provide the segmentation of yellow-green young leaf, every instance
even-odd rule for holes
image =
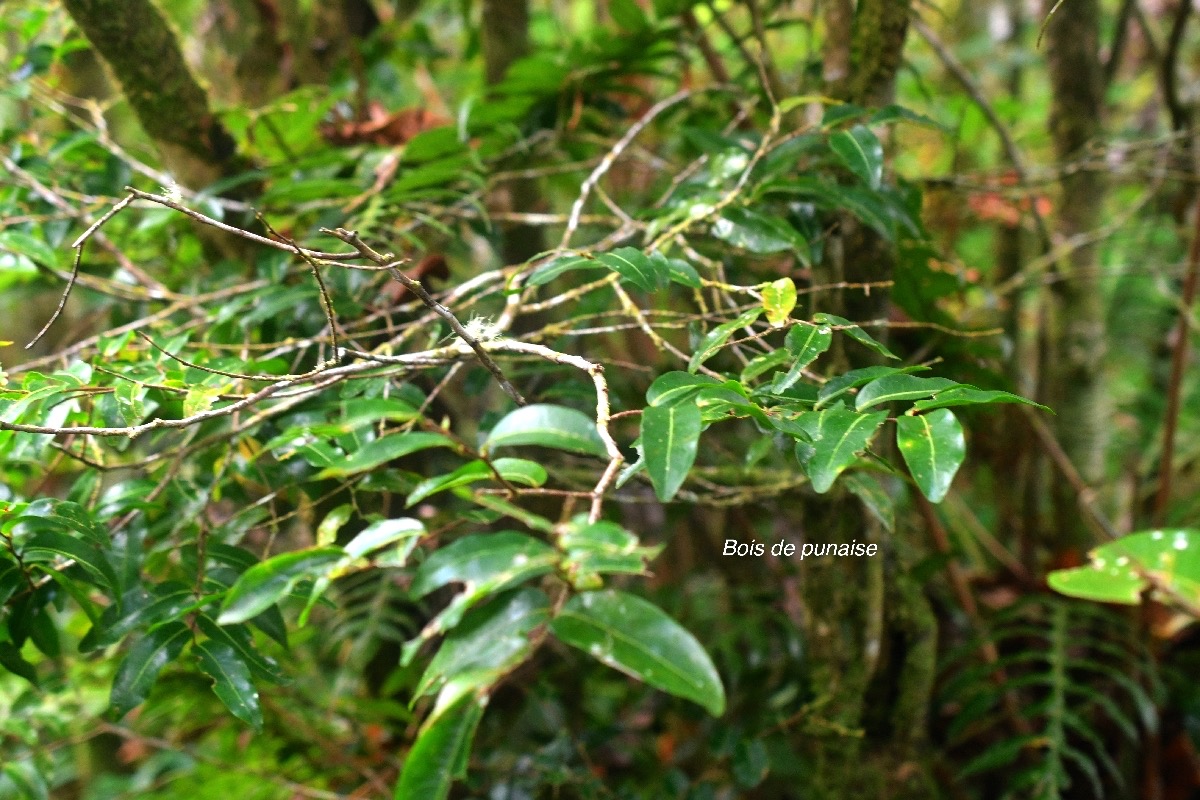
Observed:
[[[606,456],[606,450],[597,430],[595,420],[577,410],[567,407],[548,404],[532,404],[517,409],[507,415],[494,426],[484,443],[482,450],[486,453],[498,447],[525,445],[536,445],[602,457]]]
[[[559,639],[585,652],[609,666],[668,693],[696,702],[716,717],[724,712],[725,696],[720,677],[704,648],[692,635],[658,607],[636,596],[613,590],[585,592],[572,597],[550,623],[551,630]]]
[[[330,511],[318,526],[316,542],[319,547],[336,543],[337,532],[343,527],[353,514],[354,510],[352,504],[341,504]]]
[[[840,473],[857,459],[857,453],[865,449],[887,416],[886,412],[878,412],[871,414],[861,414],[840,407],[804,414],[798,419],[797,424],[808,436],[810,442],[800,442],[797,447],[797,455],[809,478],[814,491],[824,493],[828,491]]]
[[[1090,562],[1087,566],[1053,571],[1047,576],[1050,587],[1065,595],[1100,602],[1139,604],[1146,589],[1154,590],[1162,602],[1171,604],[1173,595],[1195,605],[1200,603],[1200,529],[1163,529],[1137,532],[1096,548],[1089,553]]]
[[[696,458],[698,440],[702,427],[702,416],[699,407],[693,402],[684,402],[675,405],[665,406],[650,406],[644,409],[641,418],[641,442],[647,470],[658,498],[664,502],[672,499],[684,481]]]
[[[183,404],[183,416],[190,417],[210,410],[221,393],[220,389],[213,387],[193,387],[186,392]]]
[[[344,551],[348,557],[356,559],[399,542],[403,542],[405,555],[409,553],[425,532],[424,524],[418,520],[410,518],[383,519],[372,523],[344,546]]]
[[[263,721],[258,693],[251,679],[249,667],[232,647],[221,642],[208,640],[197,645],[193,650],[198,657],[201,670],[214,680],[214,692],[234,716],[261,732]]]
[[[897,444],[901,454],[921,492],[933,503],[941,502],[948,491],[954,476],[965,458],[965,441],[962,427],[952,412],[947,409],[940,409],[918,416],[901,416],[897,421]]]
[[[432,721],[424,726],[406,758],[394,795],[395,800],[445,800],[455,779],[465,776],[471,744],[486,704],[487,696],[468,693],[438,714]]]
[[[763,288],[763,305],[769,323],[774,327],[780,327],[786,322],[796,305],[797,299],[796,288],[791,278],[784,277],[779,279]]]
[[[265,611],[289,593],[303,579],[320,577],[329,571],[333,565],[345,557],[344,551],[337,547],[323,547],[281,554],[254,565],[242,574],[226,595],[218,621],[222,626],[246,621]]]

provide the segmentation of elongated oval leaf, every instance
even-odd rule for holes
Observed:
[[[537,445],[602,457],[606,456],[606,450],[597,430],[595,420],[575,409],[549,404],[532,404],[517,409],[507,415],[494,426],[484,443],[483,451],[491,451],[498,447],[525,445]]]
[[[537,589],[523,587],[496,598],[486,606],[468,613],[457,627],[447,635],[422,677],[415,694],[420,696],[441,690],[449,679],[466,677],[458,683],[460,690],[467,691],[488,687],[491,683],[527,657],[532,650],[531,633],[548,620],[550,604],[545,594]]]
[[[923,411],[937,408],[994,403],[1018,403],[1032,406],[1051,412],[1050,408],[1018,395],[1003,391],[989,390],[982,390],[965,385],[946,390],[929,399],[915,402],[913,408],[918,411]]]
[[[840,330],[870,349],[888,358],[899,359],[895,354],[856,324],[842,317],[826,313],[818,313],[813,316],[813,322],[819,324],[827,324],[838,326]]]
[[[750,325],[757,320],[763,309],[759,307],[745,312],[735,319],[716,326],[703,337],[689,361],[688,372],[694,372],[702,364],[719,350],[736,330]]]
[[[454,779],[464,777],[472,741],[486,705],[486,697],[469,693],[437,715],[435,719],[424,727],[406,758],[394,795],[395,800],[446,800]]]
[[[709,376],[699,375],[681,371],[672,371],[663,374],[656,378],[647,390],[646,400],[650,405],[659,406],[673,405],[692,398],[702,389],[708,386],[718,385],[719,381]]]
[[[887,416],[886,412],[863,414],[841,408],[833,408],[802,415],[796,423],[807,434],[810,440],[802,464],[816,493],[826,493],[840,473],[853,463],[859,452],[865,449]]]
[[[954,476],[965,458],[965,441],[962,427],[953,413],[946,409],[939,409],[930,413],[917,416],[902,416],[897,421],[897,445],[918,487],[931,502],[938,503],[944,498],[949,489]]]
[[[508,531],[491,534],[479,534],[468,536],[438,550],[422,563],[415,574],[410,590],[413,597],[418,598],[452,582],[472,584],[496,584],[492,590],[550,571],[557,562],[559,556],[552,547],[538,540],[520,533]]]
[[[725,706],[724,690],[719,675],[705,650],[691,634],[655,605],[633,595],[613,590],[586,592],[572,597],[550,623],[551,630],[559,639],[582,650],[608,665],[661,690],[698,703],[715,716],[721,716]]]
[[[39,555],[60,556],[72,560],[86,571],[99,585],[109,588],[114,594],[120,592],[121,586],[115,571],[107,558],[101,550],[79,538],[61,532],[50,530],[43,530],[31,536],[22,549],[22,555],[32,561]]]
[[[833,133],[830,138],[830,147],[846,167],[857,176],[872,189],[879,189],[882,180],[883,148],[878,139],[870,129],[863,125],[856,125],[850,129]]]
[[[860,410],[882,403],[928,397],[946,389],[961,385],[956,382],[945,378],[925,378],[905,373],[899,373],[881,377],[865,385],[859,392],[856,398],[856,409]]]
[[[454,447],[454,441],[442,433],[419,431],[386,436],[371,441],[345,459],[339,461],[324,469],[318,474],[317,478],[341,477],[371,470],[383,463],[423,450],[436,447]]]
[[[785,347],[794,360],[787,372],[777,378],[772,385],[771,391],[777,393],[785,391],[795,384],[807,367],[820,355],[828,350],[832,341],[832,330],[828,324],[797,323],[789,330],[785,339]]]
[[[899,374],[923,370],[929,368],[915,365],[904,368],[875,366],[852,370],[829,380],[820,389],[816,406],[819,409],[854,388],[868,383],[886,375]]]
[[[224,625],[245,622],[269,608],[290,592],[301,579],[321,577],[337,562],[345,557],[344,551],[337,547],[326,547],[285,553],[256,564],[241,575],[225,597],[218,623]]]
[[[261,732],[263,720],[258,693],[251,679],[250,669],[233,648],[221,642],[209,640],[196,645],[194,651],[198,657],[201,670],[214,680],[214,692],[234,716]]]
[[[376,521],[358,534],[343,547],[346,555],[352,558],[360,558],[370,553],[398,542],[413,543],[425,533],[424,525],[418,520],[410,518],[397,518]]]
[[[1087,566],[1053,571],[1048,577],[1050,587],[1065,595],[1101,602],[1139,604],[1146,589],[1158,590],[1159,598],[1163,603],[1171,603],[1173,594],[1195,604],[1200,604],[1200,529],[1181,528],[1139,531],[1094,549],[1089,553],[1090,562]]]
[[[286,682],[287,678],[275,660],[259,652],[254,645],[253,636],[247,624],[239,624],[222,626],[206,614],[199,614],[196,619],[199,629],[211,640],[222,644],[234,650],[249,668],[254,676],[262,680],[277,684]],[[263,614],[251,621],[257,626],[263,618]],[[284,625],[281,620],[278,625]],[[277,613],[279,609],[272,609]]]
[[[145,700],[163,668],[178,657],[187,641],[191,638],[191,631],[182,622],[172,622],[155,629],[135,643],[117,669],[110,696],[110,707],[118,719]]]
[[[702,416],[699,407],[693,402],[686,402],[675,405],[665,406],[650,406],[644,409],[641,419],[641,436],[642,450],[651,482],[659,499],[664,502],[673,498],[685,479],[696,458],[698,441],[702,427]]]
[[[496,472],[484,461],[478,459],[462,466],[448,474],[427,479],[416,486],[406,499],[406,505],[410,506],[437,493],[484,480],[494,480],[497,472],[507,482],[537,487],[541,485],[549,478],[545,468],[535,462],[524,459],[508,458],[499,458],[490,461]]]
[[[566,272],[584,269],[599,269],[602,265],[591,259],[580,256],[566,256],[542,265],[532,272],[526,282],[528,286],[535,287],[547,284]]]
[[[621,277],[644,291],[653,291],[660,282],[660,275],[654,261],[640,250],[632,247],[623,247],[610,252],[598,254],[595,261],[617,272]],[[661,273],[662,283],[665,283],[666,273]]]

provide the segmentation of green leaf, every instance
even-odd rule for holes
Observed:
[[[684,260],[666,257],[662,252],[656,250],[648,256],[658,276],[666,275],[670,281],[690,288],[699,289],[703,286],[702,280],[691,264]]]
[[[317,527],[316,544],[320,546],[332,545],[336,542],[338,532],[349,520],[354,512],[354,507],[348,503],[344,503],[333,508],[325,517]]]
[[[410,507],[420,501],[440,492],[484,480],[493,480],[496,476],[484,460],[475,460],[460,467],[449,474],[433,477],[419,483],[406,498],[406,507]],[[532,486],[541,486],[548,478],[545,468],[535,462],[524,459],[508,458],[493,459],[491,464],[505,481]]]
[[[830,138],[830,147],[845,166],[871,188],[876,190],[880,188],[884,155],[882,145],[869,128],[863,125],[856,125],[850,129],[833,133]]]
[[[858,471],[847,475],[842,478],[843,484],[863,503],[865,508],[878,520],[888,532],[895,532],[895,507],[891,497],[875,476],[862,471]]]
[[[466,695],[445,709],[424,726],[406,758],[394,794],[395,800],[445,800],[455,779],[465,776],[471,744],[486,704],[486,696]]]
[[[794,250],[803,260],[808,261],[808,244],[802,235],[783,219],[742,208],[728,208],[712,226],[713,236],[734,246],[756,254],[770,254]]]
[[[943,390],[961,385],[954,381],[943,378],[924,378],[905,373],[898,373],[881,377],[865,385],[859,392],[856,399],[856,409],[860,411],[873,405],[889,402],[927,397]]]
[[[8,641],[2,641],[0,645],[0,665],[9,672],[22,678],[34,686],[39,686],[39,681],[36,667],[24,658],[19,647]]]
[[[50,800],[49,789],[45,779],[32,759],[21,761],[9,761],[3,765],[3,773],[17,790],[17,797],[23,800]]]
[[[840,473],[856,460],[857,453],[865,449],[887,416],[886,412],[861,414],[842,408],[832,408],[802,415],[796,423],[809,435],[811,450],[805,449],[802,464],[815,492],[822,494],[828,491]]]
[[[118,719],[145,700],[163,668],[178,657],[187,641],[191,639],[191,631],[183,623],[173,622],[154,629],[135,643],[117,669],[110,696],[110,706]]]
[[[371,441],[347,458],[325,468],[317,475],[318,479],[347,476],[371,470],[384,463],[419,451],[436,447],[454,447],[454,441],[442,433],[418,431],[385,436]]]
[[[844,318],[835,315],[824,313],[818,313],[813,316],[813,322],[820,324],[828,324],[841,327],[842,331],[860,343],[885,357],[898,360],[899,358],[886,347],[864,331],[857,325]]]
[[[58,556],[72,560],[86,571],[99,585],[108,588],[112,594],[119,594],[121,586],[115,571],[108,559],[100,549],[72,535],[51,530],[41,530],[30,538],[22,547],[22,556],[31,561],[43,560],[36,557],[41,555]]]
[[[649,22],[645,14],[635,0],[610,0],[609,11],[613,20],[620,28],[632,33],[639,33],[649,28]]]
[[[663,374],[656,378],[647,390],[646,397],[647,403],[654,406],[664,406],[675,405],[691,399],[705,387],[719,385],[720,381],[709,376],[697,375],[688,372],[672,371]]]
[[[410,518],[383,519],[372,523],[344,546],[345,555],[353,559],[358,559],[372,552],[389,546],[397,542],[403,542],[402,549],[406,556],[425,533],[424,525],[418,520]]]
[[[475,534],[458,540],[434,552],[416,571],[410,589],[411,596],[417,599],[449,583],[463,583],[475,586],[488,585],[493,592],[551,570],[558,561],[558,553],[547,544],[520,533],[510,531],[491,534]]]
[[[918,416],[902,416],[897,421],[897,444],[901,454],[920,490],[933,503],[941,502],[948,491],[954,476],[965,458],[965,441],[962,427],[953,413],[946,409],[940,409]]]
[[[593,259],[577,255],[561,257],[538,267],[530,274],[526,282],[527,286],[535,287],[545,285],[561,275],[567,272],[583,269],[599,269],[602,265]]]
[[[45,267],[56,268],[59,261],[57,254],[45,241],[23,232],[9,229],[0,232],[0,251],[5,251],[24,256],[32,261],[40,263]]]
[[[702,415],[696,403],[687,402],[668,406],[650,406],[644,409],[641,418],[641,439],[643,452],[651,482],[660,501],[666,502],[672,499],[684,481],[696,458],[698,441],[702,427]]]
[[[924,370],[929,367],[915,365],[902,368],[879,366],[874,366],[853,370],[832,378],[823,385],[818,393],[817,408],[828,405],[834,400],[857,386],[864,385],[884,376]]]
[[[337,547],[325,547],[297,551],[281,554],[254,565],[243,573],[225,596],[218,622],[223,625],[245,622],[271,607],[290,592],[298,582],[304,579],[314,579],[327,573],[334,564],[345,557],[344,551]]]
[[[688,372],[695,372],[697,368],[720,349],[735,331],[750,325],[754,323],[764,310],[760,307],[746,311],[733,320],[721,324],[715,327],[702,338],[695,352],[689,361]]]
[[[739,376],[739,380],[744,386],[749,384],[764,374],[780,367],[792,360],[791,354],[784,348],[778,348],[768,353],[764,353],[754,357],[742,370]]]
[[[653,261],[640,250],[632,247],[623,247],[610,252],[600,254],[596,256],[596,261],[617,272],[623,279],[648,292],[653,291],[658,283],[658,272]]]
[[[484,442],[481,452],[486,453],[498,447],[525,445],[537,445],[606,458],[607,450],[596,428],[595,420],[575,409],[549,404],[532,404],[517,409],[509,413],[494,426]]]
[[[187,390],[183,403],[183,417],[189,417],[209,411],[222,393],[220,388],[214,387],[198,386]]]
[[[797,294],[795,285],[791,278],[784,277],[779,279],[763,288],[763,304],[769,324],[775,327],[782,327],[795,307],[797,300]]]
[[[194,646],[193,651],[197,654],[201,670],[214,680],[214,692],[234,716],[258,730],[262,730],[263,720],[258,693],[252,682],[249,668],[233,648],[221,642],[209,640]]]
[[[455,680],[456,691],[474,691],[488,687],[522,661],[532,652],[531,633],[549,620],[550,603],[545,593],[533,588],[524,588],[512,591],[496,598],[486,606],[466,615],[460,625],[448,634],[420,680],[414,696],[420,696],[442,690],[449,680]]]
[[[1170,605],[1173,594],[1195,605],[1200,603],[1200,529],[1181,528],[1139,531],[1094,549],[1089,553],[1090,562],[1087,566],[1052,571],[1047,578],[1050,587],[1065,595],[1094,601],[1138,605],[1147,590],[1154,590],[1160,601]]]
[[[802,322],[793,325],[786,335],[785,344],[787,350],[794,360],[787,372],[776,378],[771,387],[772,392],[779,393],[787,390],[797,382],[806,368],[818,357],[829,349],[832,341],[832,330],[828,324],[811,324]]]
[[[572,597],[550,623],[551,630],[560,640],[580,649],[609,666],[661,690],[698,703],[716,717],[724,712],[725,698],[720,678],[708,654],[691,634],[655,605],[632,595],[613,590],[582,593]]]
[[[913,406],[914,411],[924,411],[932,409],[958,406],[997,403],[1018,403],[1032,406],[1051,412],[1050,408],[1015,394],[1003,391],[983,390],[967,386],[960,386],[940,392],[931,399],[918,401]]]
[[[603,585],[599,575],[609,573],[632,574],[645,574],[648,563],[661,551],[662,547],[641,547],[637,536],[613,522],[601,520],[594,523],[588,523],[585,516],[577,516],[560,532],[559,545],[566,555],[563,568],[574,587],[581,589],[594,589]]]
[[[254,676],[272,683],[285,683],[288,679],[275,660],[259,652],[254,646],[253,635],[248,625],[240,624],[222,626],[206,614],[200,614],[196,618],[198,628],[211,640],[233,649],[250,669]],[[251,621],[254,625],[260,625],[263,615]],[[286,648],[286,641],[281,642]]]

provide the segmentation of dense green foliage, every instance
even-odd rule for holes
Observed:
[[[1195,355],[1184,220],[1186,119],[1148,120],[1142,102],[1173,55],[1144,45],[1158,19],[1069,1],[1045,22],[997,2],[1009,32],[984,31],[969,4],[759,2],[455,3],[160,2],[50,4],[9,0],[0,19],[7,80],[0,98],[0,339],[0,500],[0,798],[242,797],[569,798],[1130,797],[1171,770],[1150,740],[1187,746],[1200,729],[1200,696],[1177,676],[1191,664],[1180,626],[1200,612]],[[1107,129],[1079,123],[1089,92],[1062,76],[1099,55],[1066,64],[1096,22],[1111,45]],[[182,83],[183,58],[156,61],[164,91],[150,92],[129,31],[173,37],[200,80]],[[1120,611],[1060,595],[1184,616],[1144,626]],[[1183,267],[1146,279],[1146,254]],[[1050,49],[1048,77],[1025,64]],[[1077,181],[1112,171],[1109,187]]]

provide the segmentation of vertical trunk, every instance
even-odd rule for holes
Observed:
[[[241,172],[247,167],[237,156],[235,142],[209,108],[207,94],[187,67],[174,34],[151,0],[64,0],[64,5],[83,33],[112,69],[139,121],[178,180],[191,188],[201,188],[220,178]]]
[[[482,0],[482,43],[485,65],[485,78],[490,86],[500,82],[513,62],[529,53],[529,9],[528,0]],[[543,250],[544,242],[541,229],[535,226],[511,223],[501,226],[502,236],[501,256],[506,264],[522,263]],[[522,212],[533,211],[539,206],[541,197],[537,181],[530,178],[521,178],[508,181],[494,195],[493,204],[501,210]]]
[[[1102,480],[1109,424],[1102,372],[1106,352],[1104,312],[1095,246],[1089,244],[1075,249],[1058,263],[1059,280],[1055,285],[1052,311],[1054,324],[1046,326],[1048,360],[1044,370],[1043,395],[1057,413],[1055,420],[1064,448],[1086,481],[1093,484]],[[1099,55],[1100,8],[1098,0],[1074,0],[1061,6],[1049,21],[1045,39],[1053,97],[1050,129],[1059,163],[1070,163],[1081,157],[1089,143],[1101,133],[1103,109],[1103,69]],[[1095,170],[1072,171],[1062,179],[1058,232],[1065,241],[1090,232],[1099,224],[1105,190],[1103,175]],[[1085,543],[1076,497],[1063,493],[1056,502],[1059,524],[1066,523],[1064,547]]]

